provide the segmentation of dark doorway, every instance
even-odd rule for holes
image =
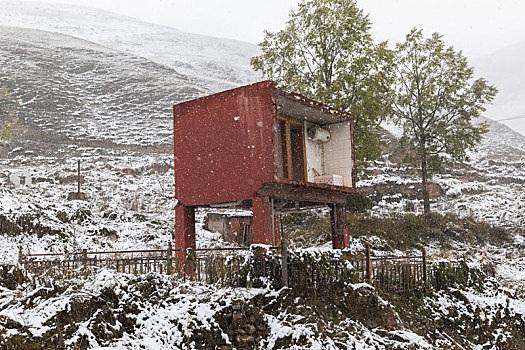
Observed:
[[[279,176],[286,179],[298,181],[306,181],[306,163],[304,131],[304,126],[303,122],[290,118],[282,116],[279,116],[278,130],[279,154],[279,162],[280,166],[279,171]]]

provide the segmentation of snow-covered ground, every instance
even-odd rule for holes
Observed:
[[[172,126],[171,107],[175,103],[253,81],[255,77],[249,66],[249,58],[259,53],[254,45],[184,33],[98,10],[64,5],[0,1],[0,75],[18,100],[23,134],[0,148],[0,214],[10,218],[29,214],[54,233],[40,236],[27,232],[18,235],[0,234],[0,264],[16,262],[19,246],[32,252],[58,252],[86,249],[116,250],[148,247],[164,248],[173,235],[174,217]],[[440,317],[445,317],[452,307],[464,308],[464,316],[474,321],[473,304],[483,310],[483,319],[493,320],[498,309],[507,308],[513,317],[523,317],[524,309],[522,294],[525,288],[525,264],[523,256],[525,217],[525,138],[500,124],[491,122],[489,132],[466,166],[455,167],[433,179],[444,193],[432,203],[433,209],[442,212],[453,212],[514,230],[514,242],[506,247],[484,247],[458,246],[458,252],[468,255],[474,262],[492,262],[496,267],[496,278],[502,287],[442,293],[425,302]],[[99,295],[107,287],[113,288],[120,301],[138,305],[133,317],[139,326],[136,334],[125,333],[109,346],[95,339],[93,332],[96,316],[81,322],[70,341],[86,338],[92,348],[176,348],[192,328],[215,327],[214,315],[227,308],[235,300],[247,301],[276,292],[265,290],[223,290],[216,287],[182,283],[163,276],[154,276],[167,299],[163,302],[136,299],[142,292],[135,288],[148,279],[103,271],[88,279],[73,282],[74,287],[45,298],[37,296],[41,291],[0,289],[0,337],[4,315],[17,321],[33,336],[41,335],[52,326],[48,321],[88,295]],[[390,331],[369,328],[349,317],[330,327],[345,334],[345,343],[336,343],[337,336],[321,338],[323,330],[295,313],[264,315],[271,333],[260,347],[271,348],[283,339],[308,339],[302,348],[323,349],[346,347],[361,349],[383,349],[437,348],[408,327]],[[417,186],[418,179],[406,169],[389,161],[376,163],[373,177],[360,182],[360,188],[384,185]],[[395,194],[381,198],[371,211],[373,215],[422,210],[419,200]],[[219,234],[203,230],[203,214],[198,212],[197,242],[203,246],[223,245]],[[82,191],[88,196],[86,201],[67,200],[68,193],[76,190],[76,160],[82,163]],[[15,187],[6,179],[9,173],[30,172],[34,184]],[[400,136],[400,130],[392,125],[384,125],[394,136]],[[353,249],[362,250],[361,241],[355,240]],[[510,337],[503,328],[500,337]]]
[[[493,225],[510,228],[518,232],[525,226],[525,152],[525,137],[502,124],[483,119],[489,123],[489,131],[483,138],[481,143],[476,151],[469,154],[469,160],[463,166],[448,168],[444,173],[435,175],[432,180],[441,187],[444,195],[432,201],[432,209],[439,212],[453,212],[463,216],[470,216]],[[358,188],[372,188],[378,185],[402,185],[413,189],[417,187],[420,181],[416,172],[406,168],[400,164],[385,161],[377,163],[372,169],[375,175],[358,183]],[[373,208],[372,212],[378,214],[387,214],[393,211],[411,211],[422,212],[422,204],[420,200],[404,197],[400,192],[394,195],[386,196]],[[384,128],[393,135],[399,138],[402,134],[402,130],[390,123],[385,123]]]
[[[64,284],[68,289],[62,289],[61,284],[33,288],[26,286],[25,292],[0,287],[0,319],[7,318],[17,327],[6,329],[10,336],[27,334],[34,337],[51,336],[58,325],[68,313],[71,315],[63,335],[66,345],[73,347],[83,339],[90,349],[201,349],[202,345],[196,343],[195,333],[221,334],[219,342],[230,346],[240,341],[229,337],[220,319],[228,308],[246,313],[251,301],[258,298],[267,298],[275,303],[280,303],[280,292],[265,289],[245,288],[231,289],[180,281],[167,276],[152,274],[140,277],[103,270],[88,279],[72,280]],[[434,349],[424,338],[406,329],[400,329],[378,335],[359,322],[346,319],[334,326],[342,333],[337,337],[333,338],[319,331],[317,322],[306,321],[305,317],[291,312],[256,316],[255,324],[266,333],[266,337],[257,340],[255,346],[267,349],[280,348],[279,343],[286,342],[289,349],[340,349],[341,347],[361,349],[408,349],[416,347],[420,349]],[[106,308],[102,318],[96,308],[89,308],[98,298],[105,300]],[[352,287],[366,295],[374,289],[364,283]],[[79,308],[84,310],[82,314],[78,314]],[[231,323],[225,327],[233,328]]]

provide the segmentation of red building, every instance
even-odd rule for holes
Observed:
[[[195,207],[223,207],[249,209],[253,211],[252,237],[254,243],[276,245],[280,244],[280,234],[277,223],[277,213],[328,205],[331,214],[333,247],[338,248],[348,247],[349,233],[345,225],[346,201],[349,194],[355,192],[355,160],[353,119],[352,115],[333,108],[295,93],[289,93],[276,88],[271,80],[252,84],[174,105],[175,194],[178,201],[176,208],[176,249],[195,248]]]

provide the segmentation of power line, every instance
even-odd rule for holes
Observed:
[[[493,120],[499,122],[502,121],[514,120],[521,119],[525,119],[525,115],[519,115],[521,116],[516,116],[507,118],[499,119],[495,119]]]

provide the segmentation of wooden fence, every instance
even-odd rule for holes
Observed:
[[[363,254],[353,254],[345,251],[319,252],[313,254],[297,251],[287,252],[286,266],[284,270],[280,247],[229,248],[176,250],[169,243],[167,249],[89,252],[85,250],[79,252],[47,254],[35,254],[19,252],[19,262],[27,272],[37,275],[48,275],[62,277],[71,277],[90,274],[101,268],[109,268],[123,273],[142,274],[153,272],[175,275],[182,279],[226,286],[261,287],[270,285],[275,288],[286,286],[316,293],[335,284],[366,282],[386,292],[401,292],[427,287],[427,264],[425,252],[418,256],[373,256],[368,248]]]
[[[428,285],[434,290],[440,290],[455,286],[463,286],[483,288],[483,283],[487,277],[496,277],[495,265],[493,261],[488,261],[473,268],[469,267],[465,260],[461,260],[457,261],[443,261],[435,262],[429,265],[428,274]]]
[[[364,259],[358,260],[355,264],[356,269],[360,272],[360,278],[380,289],[386,291],[394,291],[401,292],[427,286],[427,276],[428,278],[426,252],[423,250],[421,255],[414,256],[407,253],[405,256],[372,256],[370,252],[370,248],[367,248]]]
[[[365,282],[385,292],[403,292],[420,288],[427,288],[427,264],[425,252],[417,256],[412,255],[398,256],[373,256],[368,248],[363,254],[353,254],[344,251],[333,257],[328,256],[311,259],[306,259],[299,257],[291,259],[288,263],[288,285],[291,287],[307,289],[313,292],[320,292],[336,284]]]
[[[138,275],[153,272],[172,275],[177,275],[181,278],[208,283],[225,283],[233,279],[232,273],[239,269],[249,252],[249,248],[186,249],[188,250],[173,249],[169,243],[167,249],[132,250],[120,251],[97,251],[89,252],[85,249],[79,252],[44,254],[23,253],[21,248],[19,252],[19,262],[27,272],[37,275],[45,275],[71,277],[86,275],[90,274],[99,269],[106,268],[120,272]]]

